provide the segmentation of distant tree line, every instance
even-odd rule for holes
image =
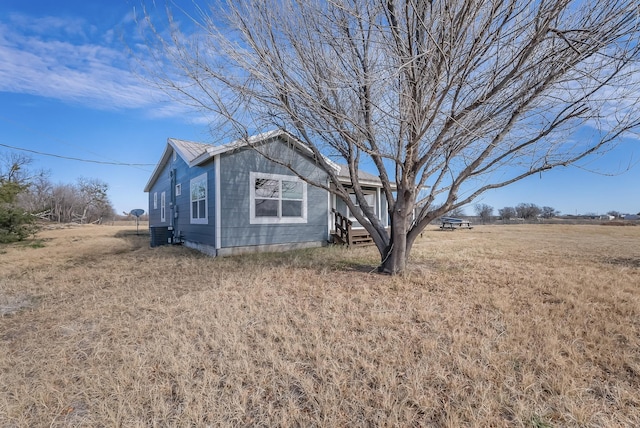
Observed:
[[[507,206],[497,210],[498,215],[498,219],[504,222],[508,222],[512,220],[531,221],[539,219],[549,219],[560,216],[561,212],[550,206],[539,206],[533,203],[520,203],[514,207],[512,206]],[[474,205],[474,211],[476,216],[480,218],[482,224],[490,223],[494,219],[494,207],[484,203],[479,203]],[[447,213],[448,216],[455,217],[460,217],[465,216],[464,209],[460,207]],[[606,213],[609,217],[621,219],[629,215],[613,210]],[[580,217],[591,217],[596,218],[601,217],[597,214],[593,213],[586,213]],[[636,215],[640,216],[640,212]]]
[[[526,220],[530,220],[538,218],[543,218],[547,219],[555,217],[559,215],[559,211],[552,207],[546,206],[541,207],[533,203],[521,203],[514,207],[505,207],[499,210],[499,215],[502,220],[509,220],[514,218],[518,218]]]
[[[80,178],[74,184],[53,184],[45,171],[33,172],[28,167],[32,161],[30,157],[12,153],[0,155],[0,242],[12,242],[24,239],[35,231],[35,222],[39,219],[63,223],[97,223],[114,215],[114,209],[107,195],[108,184],[98,179]]]
[[[549,206],[545,206],[541,207],[533,203],[521,203],[514,207],[509,206],[498,209],[499,218],[504,221],[509,221],[515,219],[521,219],[525,221],[535,220],[533,219],[543,218],[547,219],[555,217],[559,215],[559,211]],[[488,204],[480,203],[474,206],[475,213],[481,220],[483,224],[485,224],[491,221],[494,215],[494,208]]]

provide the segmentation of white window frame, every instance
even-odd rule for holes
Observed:
[[[362,190],[365,197],[369,196],[373,196],[373,203],[368,205],[373,209],[376,217],[379,213],[378,205],[376,200],[377,198],[377,194],[370,190]],[[355,192],[349,193],[349,195],[353,202],[355,206],[359,208],[359,204],[356,197]],[[348,218],[353,221],[358,221],[352,213],[348,206],[347,207]]]
[[[190,212],[190,224],[208,224],[208,185],[207,174],[206,172],[190,180],[189,202]],[[204,218],[194,218],[193,203],[198,201],[204,201]],[[196,199],[194,202],[193,195],[194,197],[193,190],[195,185],[198,184],[199,185],[202,181],[204,184],[204,199]]]
[[[179,182],[177,185],[176,183],[175,190],[175,195],[177,196],[181,196],[181,185]]]
[[[300,224],[307,223],[307,183],[296,176],[254,172],[250,172],[249,188],[250,200],[250,224]],[[275,180],[279,182],[279,187],[278,202],[279,200],[278,216],[270,217],[257,217],[255,207],[256,202],[255,185],[256,179],[262,179]],[[286,181],[302,183],[302,216],[298,217],[286,217],[281,215],[282,207],[282,181]],[[264,199],[259,197],[258,199]]]
[[[162,191],[161,196],[160,216],[161,223],[166,221],[166,193]]]
[[[157,209],[158,207],[158,196],[157,192],[154,192],[153,197],[153,209]]]

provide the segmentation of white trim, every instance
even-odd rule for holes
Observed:
[[[382,211],[381,194],[381,190],[380,188],[376,188],[376,196],[377,200],[376,202],[378,209],[377,208],[378,215],[378,219],[381,220],[382,220]]]
[[[327,227],[327,236],[328,240],[331,237],[332,223],[334,216],[331,210],[332,195],[333,195],[331,192],[327,191],[327,214],[328,216],[327,221],[328,219]],[[330,179],[327,179],[327,183],[326,184],[327,188],[330,188]]]
[[[222,231],[221,222],[221,190],[220,179],[221,175],[220,166],[220,155],[216,155],[214,158],[215,182],[214,184],[215,194],[215,239],[216,241],[215,246],[216,250],[221,249],[221,229]]]
[[[163,191],[161,194],[161,199],[160,216],[160,220],[161,222],[165,222],[166,220],[166,193]]]
[[[158,208],[158,200],[157,196],[158,196],[157,192],[154,192],[153,197],[153,208],[154,210]]]
[[[375,201],[376,193],[373,193],[369,190],[362,190],[363,194],[365,197],[370,195],[374,196],[374,202],[370,207],[374,209],[374,213],[376,211],[378,203]],[[349,219],[353,222],[357,222],[357,219],[352,214],[350,209],[347,204],[347,214]],[[355,197],[355,191],[349,193],[349,197],[354,196],[353,204],[357,207],[361,206],[360,205]]]
[[[175,196],[181,196],[181,183],[177,183],[175,186]]]
[[[307,194],[307,183],[296,176],[292,175],[286,175],[254,172],[250,172],[249,188],[250,202],[250,224],[294,224],[307,223],[307,205],[308,201]],[[256,217],[255,208],[255,183],[256,179],[278,180],[280,186],[279,197],[280,206],[278,216],[276,217]],[[285,217],[281,216],[282,188],[282,181],[287,181],[301,183],[303,192],[302,199],[302,217]]]
[[[207,172],[206,172],[190,180],[189,197],[190,224],[208,224],[208,191]],[[200,182],[204,180],[205,191],[204,202],[205,207],[204,212],[205,215],[204,218],[193,218],[193,208],[192,191],[194,183]]]

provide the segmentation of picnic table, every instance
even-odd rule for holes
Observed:
[[[447,230],[453,230],[461,228],[472,229],[470,221],[457,218],[445,217],[441,217],[441,224],[440,229]]]

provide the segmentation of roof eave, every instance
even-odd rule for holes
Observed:
[[[382,188],[384,187],[381,181],[363,180],[358,180],[359,185],[363,185],[375,187]],[[351,185],[352,183],[351,178],[349,177],[339,177],[339,181],[344,184]],[[397,188],[396,183],[391,182],[389,184],[391,188],[391,190],[396,190]]]
[[[175,150],[169,141],[169,139],[162,156],[160,160],[156,166],[151,176],[144,189],[144,192],[149,192],[160,174],[161,171],[169,160],[171,155],[171,149]]]

